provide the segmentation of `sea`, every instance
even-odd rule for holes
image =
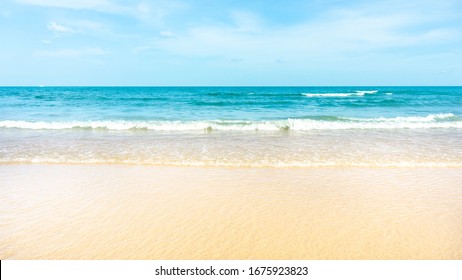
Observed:
[[[0,87],[0,163],[107,164],[124,164],[178,166],[273,167],[462,167],[462,87],[388,87],[368,86],[346,87],[104,87]]]

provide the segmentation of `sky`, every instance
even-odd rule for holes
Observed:
[[[462,85],[462,0],[368,0],[287,0],[283,1],[259,0],[125,0],[0,0],[0,85],[94,85],[193,86],[209,85],[250,86],[279,85],[283,86],[398,85]]]

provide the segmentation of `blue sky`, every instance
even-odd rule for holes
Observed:
[[[373,1],[353,0],[349,1],[327,0],[246,1],[208,0],[187,1],[183,0],[0,0],[0,85],[312,85],[462,85],[462,0],[399,0]]]

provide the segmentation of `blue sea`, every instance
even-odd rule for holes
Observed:
[[[462,87],[0,87],[0,163],[108,163],[196,166],[276,167],[360,166],[462,166]]]

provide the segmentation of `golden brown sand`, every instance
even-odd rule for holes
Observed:
[[[0,259],[462,259],[462,168],[217,168],[165,167],[130,165],[0,165]]]

